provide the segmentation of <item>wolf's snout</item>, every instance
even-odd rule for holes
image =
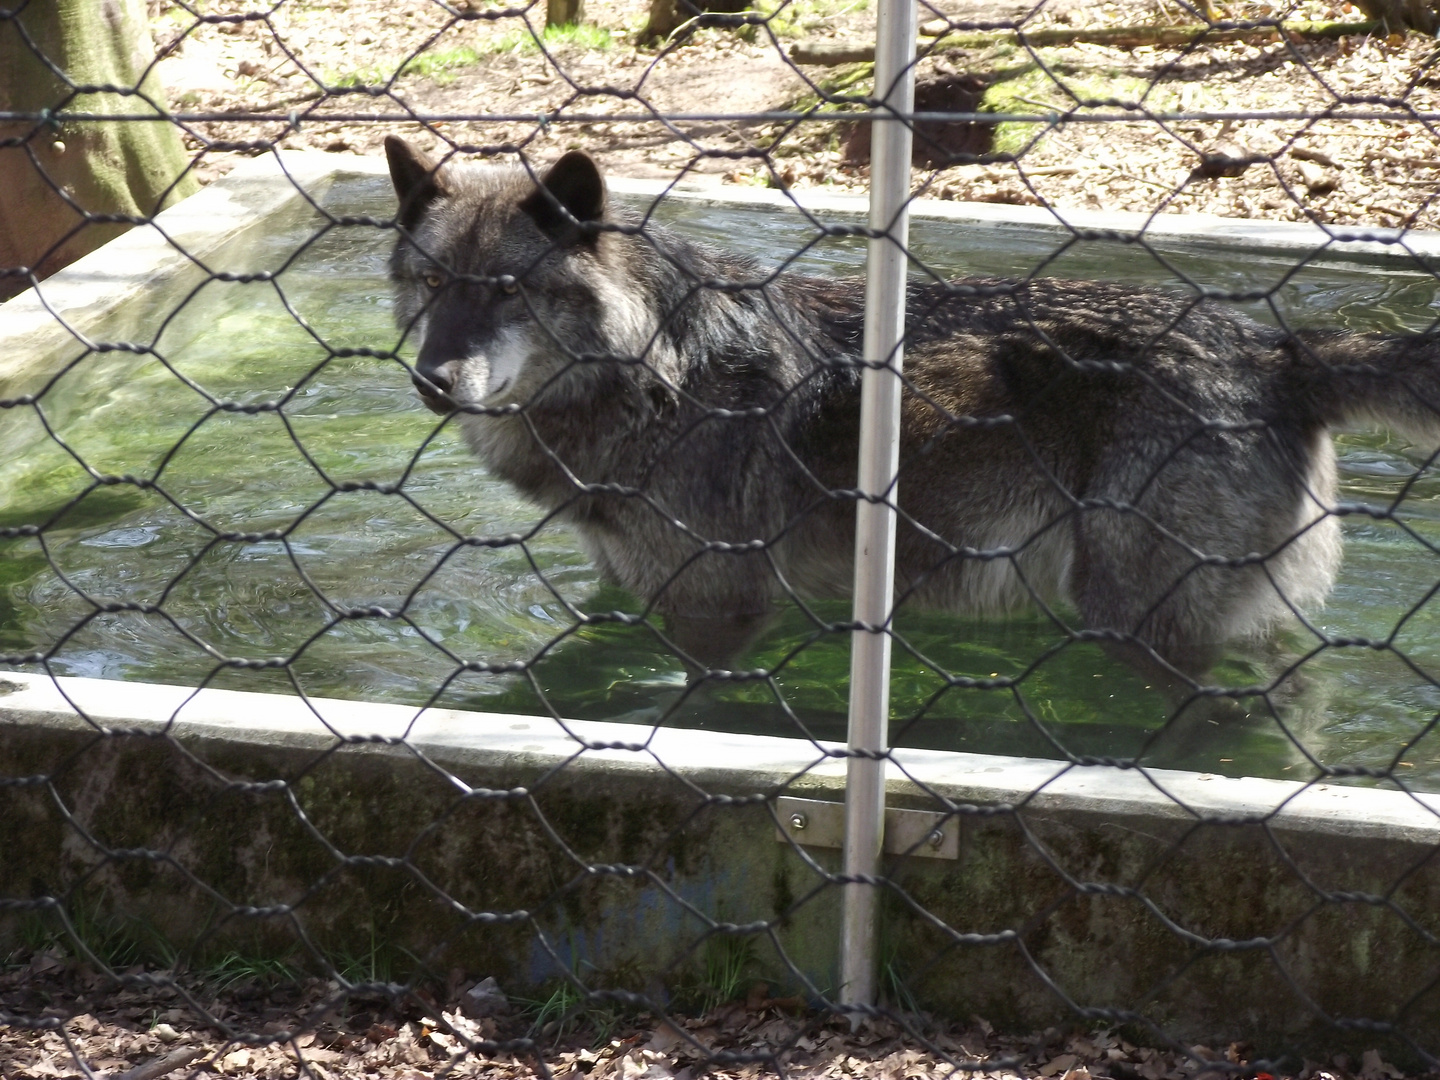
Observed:
[[[420,363],[417,367],[412,381],[423,401],[432,411],[442,414],[450,412],[453,408],[453,403],[446,398],[452,394],[458,380],[460,366],[459,361],[452,360],[437,364]]]

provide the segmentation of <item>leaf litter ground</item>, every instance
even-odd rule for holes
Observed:
[[[7,1080],[93,1076],[132,1080],[216,1075],[263,1080],[370,1077],[397,1080],[450,1076],[522,1080],[545,1076],[570,1080],[760,1080],[771,1077],[798,1080],[929,1080],[952,1076],[1001,1080],[1404,1080],[1407,1075],[1371,1049],[1354,1061],[1342,1054],[1327,1062],[1294,1061],[1288,1069],[1253,1060],[1247,1046],[1171,1045],[1108,1028],[1051,1029],[1030,1035],[1000,1034],[978,1017],[958,1026],[923,1013],[898,1011],[851,1028],[845,1018],[817,1013],[798,998],[772,999],[768,985],[754,984],[745,996],[692,1017],[618,1014],[586,1007],[545,1023],[542,1003],[498,1004],[477,1017],[465,1014],[467,979],[457,970],[445,987],[417,987],[391,997],[312,978],[234,980],[217,992],[215,979],[135,967],[112,979],[49,948],[0,974],[0,1015],[29,1017],[28,1024],[0,1024],[0,1076]],[[529,1039],[532,1045],[496,1052],[495,1044]]]
[[[450,141],[479,149],[520,148],[542,163],[569,148],[587,148],[615,174],[670,178],[687,167],[686,181],[865,191],[869,165],[844,155],[844,129],[836,123],[676,122],[597,119],[577,124],[526,119],[561,109],[600,117],[641,112],[730,114],[811,107],[821,87],[867,94],[866,68],[796,66],[787,52],[797,41],[865,43],[874,36],[871,0],[796,0],[759,7],[773,17],[746,33],[707,28],[660,45],[639,43],[648,5],[642,0],[590,0],[583,31],[551,32],[539,46],[540,15],[458,22],[434,0],[315,0],[279,5],[267,20],[206,24],[175,4],[159,3],[152,27],[173,107],[190,112],[266,113],[295,120],[195,122],[187,141],[206,180],[229,170],[235,155],[205,150],[205,140],[255,141],[342,154],[377,154],[384,135],[397,131],[437,149]],[[1123,48],[1084,42],[1036,50],[1003,40],[982,48],[927,50],[918,76],[975,75],[990,83],[985,109],[1045,115],[1047,122],[1001,127],[998,147],[1019,160],[917,171],[916,182],[929,197],[1082,209],[1215,214],[1247,218],[1439,229],[1440,139],[1429,124],[1406,116],[1437,112],[1436,42],[1427,36],[1366,33],[1324,40],[1280,39]],[[1196,26],[1195,16],[1172,0],[1096,4],[1054,0],[1035,9],[1007,0],[939,0],[922,15],[932,32],[949,20],[987,23],[1022,18],[1025,29]],[[1243,3],[1217,6],[1221,19],[1360,20],[1350,3]],[[1308,112],[1308,118],[1158,123],[1151,114],[1171,112]],[[340,114],[405,112],[418,116],[504,116],[510,119],[397,123],[344,120]],[[1076,102],[1107,100],[1131,106],[1128,123],[1076,123],[1083,115],[1124,112],[1119,106],[1082,107]],[[1204,175],[1205,158],[1218,154],[1252,161],[1235,175]],[[1333,119],[1325,111],[1390,111],[1399,121]],[[211,2],[201,12],[230,13],[233,7]],[[460,9],[495,13],[475,0]]]

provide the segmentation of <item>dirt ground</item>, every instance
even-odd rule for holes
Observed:
[[[497,1080],[692,1080],[703,1075],[722,1080],[936,1080],[953,1076],[990,1080],[1402,1080],[1406,1075],[1374,1050],[1283,1070],[1251,1059],[1247,1046],[1152,1046],[1109,1028],[1050,1030],[1023,1038],[1000,1035],[979,1018],[966,1025],[946,1025],[920,1012],[864,1021],[853,1033],[844,1018],[813,1013],[798,998],[772,999],[764,983],[696,1018],[620,1015],[581,1008],[572,1024],[543,1003],[510,1004],[501,993],[466,994],[469,981],[452,974],[448,988],[418,988],[390,998],[356,991],[346,994],[328,980],[230,978],[225,980],[135,968],[123,973],[125,985],[46,950],[25,965],[0,973],[0,1076],[7,1080],[92,1076],[130,1080],[216,1075],[258,1079],[363,1077],[404,1080],[437,1077],[485,1077]],[[6,1014],[27,1016],[30,1023],[5,1025]]]
[[[646,0],[590,0],[583,30],[552,33],[538,44],[544,12],[466,0],[449,9],[435,0],[313,0],[280,4],[266,17],[206,23],[175,3],[153,0],[153,31],[173,109],[196,116],[259,114],[276,119],[189,122],[186,139],[208,180],[233,164],[233,145],[298,147],[375,155],[385,134],[398,131],[432,147],[457,146],[465,152],[524,153],[542,161],[583,146],[617,174],[674,178],[684,169],[691,181],[864,191],[869,166],[845,155],[845,132],[833,121],[662,120],[662,114],[735,114],[814,107],[824,93],[867,94],[868,68],[796,65],[787,52],[797,41],[866,42],[874,35],[871,0],[791,0],[746,32],[712,28],[679,34],[666,46],[637,44],[647,11]],[[993,87],[986,110],[1047,116],[1047,122],[1001,126],[992,149],[1018,158],[916,171],[916,185],[932,198],[1084,208],[1439,228],[1440,146],[1427,114],[1437,110],[1436,42],[1421,35],[1355,34],[1328,40],[1287,40],[1122,48],[1086,43],[1031,50],[1008,41],[972,49],[927,49],[919,78],[975,76]],[[1016,0],[941,0],[922,12],[926,33],[953,26],[1024,19],[1024,28],[1194,25],[1197,20],[1174,0],[1045,3],[1034,11]],[[1359,10],[1322,0],[1287,6],[1274,2],[1220,5],[1222,19],[1359,20]],[[1161,123],[1149,112],[1308,113],[1303,119],[1265,118]],[[221,0],[196,8],[207,18],[246,11]],[[1341,120],[1320,115],[1326,111],[1382,113],[1394,119]],[[1206,155],[1240,160],[1238,168],[1205,168]],[[1096,113],[1133,118],[1121,123],[1082,123]],[[409,115],[434,121],[363,119]]]

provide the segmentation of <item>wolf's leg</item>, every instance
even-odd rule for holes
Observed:
[[[730,670],[774,619],[773,611],[760,614],[741,614],[713,617],[697,617],[666,613],[664,617],[666,635],[694,680],[706,670]]]
[[[1254,582],[1239,582],[1236,575],[1254,577],[1254,569],[1207,566],[1186,544],[1168,536],[1142,514],[1117,509],[1095,508],[1086,511],[1077,526],[1076,556],[1072,580],[1075,602],[1087,629],[1113,635],[1104,646],[1167,688],[1180,693],[1189,687],[1188,679],[1205,673],[1219,659],[1245,586],[1254,587]]]

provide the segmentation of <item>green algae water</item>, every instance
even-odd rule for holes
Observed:
[[[38,405],[0,413],[5,482],[0,494],[0,526],[38,526],[39,534],[0,542],[0,654],[42,653],[52,673],[654,723],[674,705],[685,676],[649,629],[603,621],[577,627],[574,613],[638,612],[636,599],[602,584],[572,537],[481,470],[454,429],[420,407],[401,364],[366,354],[396,347],[384,266],[392,234],[370,226],[331,226],[305,208],[240,241],[229,262],[276,274],[272,281],[193,283],[130,308],[96,338],[153,345],[153,351],[70,349],[43,379],[3,388],[3,396],[41,391]],[[1440,706],[1440,629],[1430,594],[1440,580],[1440,482],[1420,449],[1375,430],[1340,435],[1344,501],[1395,510],[1391,520],[1347,517],[1345,567],[1330,604],[1313,622],[1324,636],[1389,643],[1390,648],[1327,647],[1301,627],[1264,650],[1236,651],[1212,675],[1220,686],[1257,686],[1296,666],[1271,694],[1228,713],[1197,707],[1167,726],[1173,705],[1131,671],[1037,615],[997,621],[901,611],[892,684],[895,744],[1004,754],[1121,756],[1227,774],[1313,778],[1317,764],[1387,768],[1424,789],[1440,786],[1440,736],[1427,734]],[[938,273],[1044,274],[1175,284],[1175,270],[1224,291],[1274,290],[1253,314],[1298,325],[1417,331],[1435,318],[1435,278],[1339,263],[1296,269],[1292,260],[1163,251],[1168,267],[1137,246],[1076,244],[1057,257],[1053,241],[920,221],[911,230],[917,257]],[[844,739],[849,640],[822,625],[849,617],[845,603],[789,609],[745,664],[775,670],[771,680],[718,688],[672,712],[666,723]],[[659,215],[684,232],[810,273],[860,273],[864,250],[853,238],[820,241],[799,215],[673,205]],[[324,201],[333,213],[389,215],[392,205],[383,180],[338,181]],[[1014,688],[970,687],[968,680],[1020,679]],[[492,670],[524,661],[527,672]]]

